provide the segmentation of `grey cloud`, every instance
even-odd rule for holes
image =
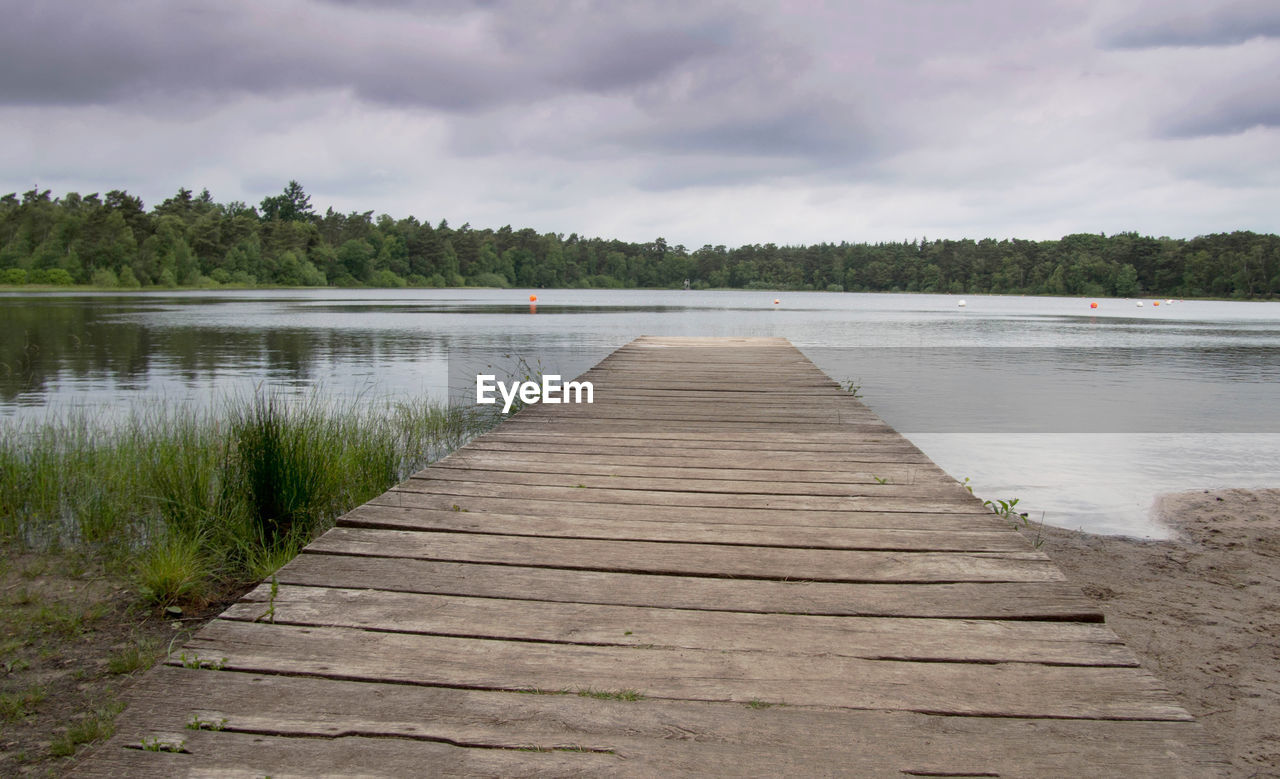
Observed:
[[[1251,0],[1221,4],[1199,3],[1192,5],[1170,2],[1148,3],[1104,32],[1104,43],[1115,48],[1147,48],[1173,46],[1224,46],[1238,44],[1257,37],[1280,38],[1280,6],[1272,0]]]
[[[1183,114],[1169,118],[1162,128],[1162,135],[1171,138],[1185,138],[1205,136],[1236,134],[1256,127],[1280,127],[1280,85],[1273,76],[1270,83],[1236,86],[1225,96],[1205,97],[1189,102]]]
[[[495,9],[486,4],[433,4],[345,2],[297,3],[293,6],[226,3],[199,10],[154,1],[132,5],[128,14],[106,3],[18,3],[9,9],[0,36],[0,102],[24,105],[68,105],[117,102],[155,94],[278,94],[301,90],[348,89],[370,102],[456,111],[525,103],[567,91],[609,91],[641,85],[717,51],[714,30],[732,28],[733,13],[691,13],[631,18],[603,6],[574,11],[524,3]]]

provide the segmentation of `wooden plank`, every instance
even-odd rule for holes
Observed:
[[[412,485],[430,491],[448,491],[452,485],[439,484],[443,482],[465,482],[473,484],[487,484],[497,481],[509,486],[521,485],[572,488],[621,489],[648,492],[680,492],[705,494],[756,495],[810,497],[839,497],[952,498],[971,499],[971,493],[953,481],[915,484],[901,484],[886,480],[884,484],[874,481],[847,483],[788,483],[704,478],[636,476],[623,479],[608,475],[550,473],[517,469],[483,469],[474,468],[432,468],[412,476]]]
[[[618,457],[606,462],[596,459],[586,462],[574,456],[487,452],[482,454],[470,452],[441,459],[430,466],[436,471],[447,469],[487,471],[511,471],[525,473],[583,474],[620,478],[637,477],[683,479],[687,482],[713,479],[801,484],[857,483],[862,484],[876,483],[877,477],[896,484],[937,483],[955,483],[950,477],[938,470],[918,465],[896,465],[842,471],[826,470],[802,471],[798,470],[729,468],[685,465],[675,466],[628,464],[624,461],[635,458]]]
[[[580,456],[576,454],[529,451],[515,448],[481,450],[466,448],[437,462],[431,467],[465,467],[473,463],[509,464],[520,466],[537,463],[566,472],[578,467],[587,468],[583,472],[614,472],[611,467],[653,468],[678,473],[686,473],[693,479],[710,470],[731,478],[792,479],[800,482],[839,479],[870,478],[872,472],[895,481],[917,480],[926,477],[951,479],[930,463],[855,463],[836,471],[836,465],[806,459],[771,457],[746,458],[737,456],[730,461],[678,455],[638,455],[624,454]]]
[[[346,527],[335,527],[307,547],[311,553],[392,557],[449,561],[672,575],[839,582],[941,583],[950,582],[1034,582],[1063,580],[1060,570],[1041,552],[898,552],[750,547],[710,544],[659,543],[640,541],[608,541],[407,531]]]
[[[790,430],[758,431],[733,429],[702,432],[692,432],[683,427],[673,428],[654,427],[647,431],[607,430],[600,426],[571,425],[563,429],[553,424],[541,424],[534,430],[520,430],[517,424],[505,424],[476,438],[475,441],[499,440],[513,442],[535,442],[548,439],[565,438],[576,441],[590,441],[601,440],[613,443],[660,440],[686,443],[691,446],[698,446],[706,442],[801,443],[809,446],[822,445],[822,451],[840,448],[859,450],[868,445],[911,445],[897,432],[849,434],[826,431],[817,431],[801,435]],[[507,421],[522,421],[518,414]],[[715,408],[722,404],[714,403],[708,409]]]
[[[958,552],[1026,551],[1028,544],[1022,536],[1007,529],[995,531],[895,529],[723,524],[695,522],[667,515],[635,520],[606,520],[557,515],[551,516],[516,515],[424,509],[409,509],[366,504],[337,519],[338,526],[389,529],[608,540],[638,540],[823,549]]]
[[[555,753],[510,750],[572,748],[612,750],[616,758],[605,770],[648,775],[723,775],[729,766],[749,766],[756,775],[817,775],[837,765],[867,774],[1051,775],[1067,762],[1140,777],[1202,776],[1218,767],[1191,748],[1203,741],[1203,731],[1194,723],[958,718],[899,712],[871,712],[780,707],[751,709],[735,704],[653,700],[626,702],[575,696],[553,696],[352,682],[227,672],[215,674],[163,666],[139,687],[121,725],[117,743],[136,742],[165,728],[177,701],[184,720],[225,721],[222,732],[192,731],[183,755],[127,750],[129,775],[166,776],[204,769],[216,759],[275,777],[294,772],[390,773],[396,757],[357,751],[376,743],[431,739],[443,744],[474,745],[471,751],[535,759],[492,768],[491,773],[519,775],[521,768],[549,771],[553,762],[536,760]],[[442,771],[456,763],[428,763]],[[586,753],[569,753],[558,755],[571,760]],[[596,770],[596,764],[580,763],[582,770]],[[481,763],[461,767],[480,772]]]
[[[1088,719],[1191,721],[1189,714],[1142,668],[883,661],[814,655],[799,663],[793,656],[770,653],[590,646],[417,635],[322,627],[298,627],[217,619],[210,623],[187,644],[187,651],[229,670],[476,689],[567,691],[636,689],[647,697],[745,703],[755,700],[786,704],[976,716]]]
[[[666,445],[565,443],[543,440],[537,443],[521,444],[518,448],[526,452],[561,452],[586,458],[592,455],[641,455],[680,456],[690,460],[722,462],[728,460],[752,464],[745,467],[759,467],[758,463],[801,461],[817,468],[828,468],[851,463],[908,463],[931,464],[925,456],[904,447],[894,451],[870,452],[864,450],[834,451],[815,444],[806,448],[785,448],[785,444],[767,447],[716,448]],[[512,450],[515,446],[494,440],[478,440],[467,445],[471,453],[486,450],[503,452]]]
[[[798,495],[770,495],[731,493],[704,493],[664,490],[634,490],[598,487],[558,487],[518,484],[512,485],[480,481],[411,478],[392,489],[396,492],[478,497],[507,497],[531,501],[542,500],[569,502],[606,503],[612,505],[673,506],[693,508],[706,507],[838,511],[905,511],[951,513],[962,512],[989,513],[978,500],[961,489],[953,490],[953,497],[879,496],[855,495],[844,497]]]
[[[272,598],[270,585],[261,585],[227,610],[221,618],[253,622],[261,620],[271,603],[271,622],[282,625],[342,627],[451,636],[595,645],[773,652],[884,660],[944,662],[1018,662],[1061,665],[1138,666],[1136,658],[1109,629],[1095,623],[1042,623],[1001,620],[938,620],[770,614],[712,613],[697,610],[543,602],[290,585],[286,584]]]
[[[235,731],[217,732],[182,729],[141,733],[131,741],[113,740],[111,749],[99,750],[92,765],[85,764],[71,775],[169,779],[173,777],[224,777],[391,776],[450,776],[573,777],[617,771],[624,765],[618,755],[570,750],[506,748],[479,748],[420,738],[359,735],[327,738]],[[150,744],[174,745],[179,751],[143,749],[143,738]]]
[[[793,580],[781,581],[690,577],[447,562],[404,558],[319,555],[304,552],[277,572],[280,583],[327,586],[572,603],[632,605],[748,613],[787,613],[844,616],[885,616],[1102,622],[1102,614],[1095,603],[1083,596],[1078,586],[1067,582],[919,584],[847,584]]]
[[[518,497],[494,498],[392,490],[370,501],[372,505],[449,510],[474,513],[481,512],[536,516],[568,516],[609,519],[649,519],[657,517],[692,518],[705,523],[752,524],[787,526],[875,527],[948,530],[1007,530],[1010,526],[985,509],[976,512],[958,511],[935,513],[858,510],[828,511],[773,509],[746,509],[640,505],[522,499]]]

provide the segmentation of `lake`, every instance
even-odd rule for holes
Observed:
[[[572,376],[638,335],[785,336],[832,377],[856,387],[861,398],[956,478],[968,478],[983,498],[1018,498],[1035,521],[1108,533],[1163,537],[1166,531],[1148,517],[1154,495],[1183,489],[1279,486],[1280,455],[1280,303],[1197,301],[1083,299],[983,296],[924,295],[652,290],[454,290],[283,290],[203,292],[0,294],[0,419],[16,420],[81,411],[123,420],[131,410],[157,403],[213,404],[266,387],[282,392],[368,400],[422,396],[459,402],[485,366],[516,373],[526,366]]]

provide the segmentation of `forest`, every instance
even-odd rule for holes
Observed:
[[[724,288],[1036,295],[1201,297],[1259,299],[1280,297],[1280,236],[1241,231],[1175,239],[1134,234],[1071,234],[1057,240],[983,239],[821,243],[812,245],[670,246],[662,237],[646,243],[500,227],[480,229],[363,212],[317,214],[302,186],[292,180],[280,194],[266,197],[255,207],[240,201],[216,203],[206,188],[197,195],[185,188],[147,211],[142,200],[123,191],[55,197],[39,188],[0,197],[0,285],[80,285],[123,289],[238,286],[631,288],[660,287]]]

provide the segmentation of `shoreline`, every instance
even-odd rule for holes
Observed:
[[[1050,299],[1103,300],[1122,302],[1172,299],[1178,302],[1193,302],[1266,303],[1280,300],[1277,296],[1240,298],[1204,296],[1174,296],[1152,293],[1147,295],[1122,297],[1111,295],[1059,294],[1040,294],[1009,292],[930,292],[895,290],[842,290],[775,287],[754,289],[746,287],[711,287],[688,289],[679,286],[625,287],[550,287],[465,285],[461,286],[358,286],[259,284],[228,282],[215,285],[142,286],[134,288],[99,286],[88,284],[57,285],[53,284],[0,284],[0,293],[76,293],[95,292],[123,294],[197,292],[290,291],[416,290],[423,291],[464,290],[491,290],[517,292],[538,291],[630,291],[757,292],[763,294],[800,292],[805,293],[895,295],[932,295],[950,297],[1046,298]]]
[[[1280,489],[1216,489],[1164,494],[1158,497],[1152,516],[1176,535],[1170,540],[1154,540],[1095,534],[1044,526],[1042,550],[1105,612],[1107,624],[1132,648],[1145,668],[1154,674],[1205,727],[1207,736],[1229,758],[1232,776],[1280,776],[1280,691]]]

